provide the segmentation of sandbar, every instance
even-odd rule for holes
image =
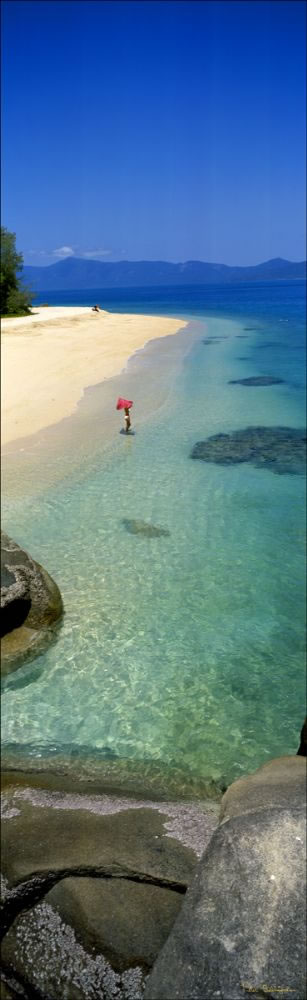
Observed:
[[[2,404],[1,438],[4,445],[33,434],[60,421],[74,412],[85,389],[120,374],[133,354],[144,347],[149,341],[174,334],[187,325],[187,321],[178,318],[133,314],[116,314],[102,310],[97,314],[89,307],[62,307],[34,307],[32,316],[4,319],[1,324],[2,336],[1,392]]]

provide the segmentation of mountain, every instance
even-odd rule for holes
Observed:
[[[172,263],[160,261],[114,262],[103,262],[70,257],[46,267],[24,266],[21,277],[25,284],[29,285],[34,292],[83,289],[122,288],[157,286],[173,286],[230,283],[245,281],[288,280],[306,278],[306,262],[297,263],[278,258],[250,267],[233,267],[222,264],[214,264],[191,260],[184,263]]]

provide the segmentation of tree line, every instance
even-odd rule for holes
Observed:
[[[21,280],[18,276],[23,266],[23,258],[22,254],[17,252],[16,247],[16,234],[8,231],[5,227],[1,227],[1,299],[0,306],[1,316],[21,316],[31,314],[31,304],[32,294],[29,288],[24,287]]]

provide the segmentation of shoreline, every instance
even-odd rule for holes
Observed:
[[[78,413],[72,415],[68,420],[64,421],[55,428],[49,428],[49,434],[38,435],[42,440],[28,442],[27,451],[20,449],[22,453],[15,463],[16,474],[14,482],[14,490],[16,496],[16,478],[19,490],[21,477],[20,472],[24,465],[37,458],[36,467],[43,481],[43,490],[47,487],[47,478],[45,474],[52,465],[51,486],[58,478],[58,469],[62,464],[62,454],[59,462],[59,440],[62,447],[63,438],[65,446],[65,456],[63,446],[63,474],[67,479],[68,492],[72,488],[71,493],[67,493],[68,498],[74,495],[75,488],[83,490],[79,474],[79,463],[81,470],[81,480],[84,476],[85,489],[88,483],[92,487],[91,474],[97,466],[108,443],[104,440],[98,443],[102,425],[105,438],[105,426],[109,435],[112,431],[112,424],[114,424],[110,454],[111,460],[108,466],[115,465],[118,470],[117,484],[120,480],[123,465],[130,475],[134,468],[134,462],[132,457],[138,450],[138,442],[142,448],[141,431],[143,422],[151,418],[149,410],[152,395],[148,391],[148,385],[154,384],[156,406],[156,392],[161,390],[161,379],[166,379],[166,371],[174,356],[176,371],[181,367],[182,363],[183,350],[188,351],[192,345],[194,337],[193,332],[185,328],[177,337],[170,339],[165,338],[157,343],[152,340],[152,347],[148,346],[144,351],[136,352],[129,363],[134,371],[130,371],[130,385],[129,397],[137,402],[137,415],[136,432],[139,436],[135,439],[136,449],[133,444],[133,439],[129,440],[115,436],[120,434],[118,416],[115,412],[114,401],[118,387],[120,393],[122,377],[109,380],[87,392],[78,409]],[[221,354],[225,355],[226,362],[231,345],[231,331],[234,339],[241,334],[236,321],[235,330],[233,321],[227,320],[227,329],[218,331],[215,320],[212,327],[209,319],[209,344],[211,334],[227,334],[227,339],[216,348],[205,347],[209,370],[209,378],[204,397],[206,408],[208,400],[208,390],[215,395],[216,375],[220,381],[221,369]],[[77,477],[71,484],[69,481],[75,472],[72,453],[78,447],[78,462]],[[10,508],[8,503],[9,520],[19,518],[19,506]],[[167,391],[165,395],[166,410],[172,402],[169,392],[169,388],[173,381],[173,374],[170,383],[167,377]],[[241,341],[233,340],[234,354],[241,350]],[[51,768],[58,767],[59,761],[55,759],[52,751],[50,763]],[[159,423],[161,414],[157,414],[157,426],[154,431],[159,437],[160,429]],[[51,494],[51,515],[54,502],[61,501],[61,496],[54,498]],[[56,450],[48,447],[53,437],[55,438]],[[254,341],[253,333],[245,341],[246,346]],[[32,768],[35,755],[31,746],[30,754]],[[116,515],[112,505],[109,511],[111,518]],[[82,433],[82,453],[80,456],[80,429]],[[135,506],[134,485],[130,492]],[[101,478],[101,496],[107,495],[102,492],[105,487]],[[217,421],[221,421],[221,413],[217,411],[216,416]],[[140,509],[136,510],[136,515],[143,515],[140,504]],[[234,391],[226,388],[229,398]],[[100,500],[97,509],[99,518],[100,514]],[[218,369],[213,361],[215,353]],[[255,394],[257,404],[261,397]],[[50,548],[51,568],[53,555]],[[106,492],[109,489],[106,475]],[[138,382],[138,392],[133,391]],[[35,487],[39,478],[35,475]],[[94,428],[94,449],[92,431]],[[121,456],[120,462],[117,462],[117,456]],[[23,512],[20,522],[23,526]],[[219,426],[210,430],[220,430]],[[115,607],[117,595],[115,587]],[[231,376],[233,372],[229,371],[227,376]],[[46,507],[47,516],[50,508]],[[20,542],[24,541],[21,533]],[[54,460],[56,472],[54,477]],[[227,419],[227,408],[224,413]],[[97,442],[95,436],[97,426]],[[35,450],[32,455],[30,448]],[[127,505],[130,503],[128,494]],[[180,495],[178,489],[175,495]],[[112,462],[114,454],[116,460]],[[37,558],[41,555],[37,551]],[[120,780],[118,775],[115,780]],[[145,495],[147,497],[147,485]],[[39,498],[38,504],[42,503]],[[243,389],[241,393],[243,399]],[[155,360],[158,366],[157,370]]]
[[[118,314],[105,311],[93,312],[91,307],[65,307],[38,307],[33,316],[5,318],[2,323],[2,447],[32,435],[60,422],[74,413],[87,388],[93,387],[126,371],[127,362],[149,342],[176,334],[188,325],[188,321],[178,318],[137,314]]]

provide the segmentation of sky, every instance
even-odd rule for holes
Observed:
[[[306,258],[305,210],[306,188],[305,105],[306,101],[305,0],[152,0],[4,0],[2,7],[2,225],[16,233],[16,243],[27,264],[47,265],[73,255],[104,260],[197,260],[235,265],[253,265],[277,256],[298,261]]]

